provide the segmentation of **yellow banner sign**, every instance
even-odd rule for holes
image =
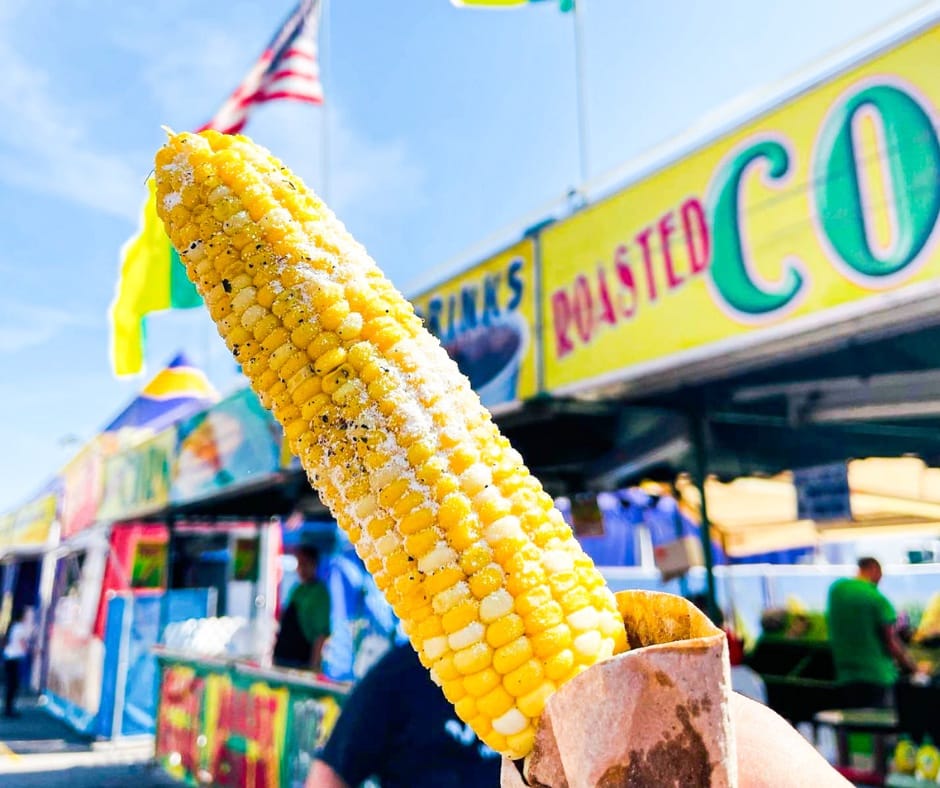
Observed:
[[[875,295],[917,287],[937,278],[940,204],[940,25],[926,30],[815,87],[729,135],[541,233],[544,388],[555,392],[574,390],[740,349],[774,337],[788,337],[868,313]]]
[[[57,497],[53,492],[27,503],[13,514],[12,539],[13,548],[26,547],[33,547],[45,545],[49,541],[51,527],[56,518],[57,508]]]
[[[166,429],[152,438],[134,447],[128,448],[103,460],[103,491],[97,515],[99,519],[109,519],[116,520],[159,508],[169,501],[171,470],[177,442],[177,432],[175,426]]]
[[[525,240],[413,299],[416,310],[422,317],[431,333],[438,337],[488,408],[530,397],[536,393],[537,372],[533,328],[535,321],[534,247],[531,240]]]

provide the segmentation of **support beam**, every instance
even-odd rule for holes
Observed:
[[[706,482],[708,471],[708,430],[707,412],[704,408],[690,414],[690,430],[694,450],[695,466],[694,475],[701,499],[700,510],[700,531],[706,574],[706,613],[717,625],[721,620],[721,615],[717,600],[714,572],[714,556],[707,505]]]

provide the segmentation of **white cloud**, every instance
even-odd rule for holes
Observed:
[[[140,57],[143,61],[140,78],[157,106],[159,115],[171,122],[196,126],[208,120],[252,63],[246,59],[246,52],[251,52],[248,41],[243,41],[226,31],[180,13],[172,29],[163,28],[155,30],[148,26],[149,18],[131,20],[130,26],[115,36],[114,44]],[[167,47],[167,41],[178,42],[176,47]],[[265,42],[257,41],[258,53]]]
[[[10,353],[41,345],[57,335],[67,327],[79,325],[86,325],[90,322],[71,313],[54,307],[26,304],[8,300],[0,300],[0,353]]]
[[[49,74],[19,56],[14,43],[15,25],[9,23],[17,10],[7,6],[3,15],[5,39],[0,39],[0,71],[4,76],[4,87],[0,94],[0,117],[5,118],[0,128],[0,178],[14,185],[40,193],[59,196],[113,215],[134,218],[141,199],[141,176],[120,156],[93,150],[75,107],[52,95]]]
[[[345,220],[361,225],[387,222],[414,213],[423,201],[426,173],[409,151],[404,141],[374,139],[354,128],[343,111],[335,106],[317,108],[285,102],[258,108],[247,132],[305,179],[308,185],[320,192],[324,191],[323,112],[330,112],[328,180],[325,197],[334,211]]]
[[[161,0],[156,18],[151,7],[140,4],[125,4],[121,14],[104,33],[110,37],[109,44],[134,56],[141,63],[138,78],[145,87],[161,118],[181,127],[195,127],[208,120],[251,67],[256,57],[260,55],[281,18],[273,3],[257,3],[250,0],[231,0],[227,3],[194,4],[189,0]],[[291,7],[288,0],[283,13]]]

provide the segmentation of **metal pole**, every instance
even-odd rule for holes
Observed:
[[[717,601],[714,571],[714,559],[707,506],[706,485],[707,474],[708,432],[707,411],[701,410],[690,415],[690,428],[695,454],[695,480],[700,496],[700,531],[706,574],[706,609],[709,616],[715,623],[719,623],[721,616]]]
[[[684,537],[684,531],[681,512],[678,503],[678,494],[676,490],[672,490],[672,496],[674,501],[673,520],[675,531],[675,537],[680,540]],[[689,597],[689,591],[687,574],[683,574],[679,578],[680,593],[685,597]]]
[[[330,193],[330,148],[329,105],[324,95],[321,111],[321,196],[324,202],[329,203]],[[331,65],[329,61],[331,52],[328,5],[327,0],[321,0],[319,11],[320,17],[320,37],[319,53],[321,81],[323,85],[323,76],[326,72],[331,77]]]
[[[584,54],[583,29],[583,12],[587,0],[573,0],[573,19],[576,68],[576,85],[579,149],[579,163],[580,185],[584,185],[587,181],[589,176],[588,126],[585,87],[586,89]]]

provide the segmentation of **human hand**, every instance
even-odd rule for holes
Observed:
[[[839,774],[803,736],[770,708],[737,693],[732,693],[730,708],[735,732],[740,788],[778,788],[812,786],[819,788],[843,788],[852,784]]]

